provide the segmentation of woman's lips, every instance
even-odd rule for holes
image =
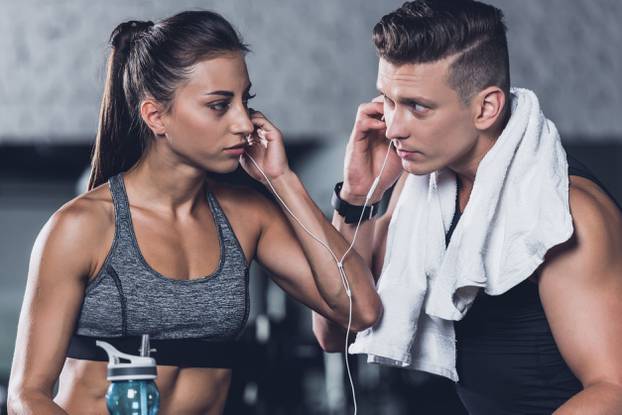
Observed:
[[[245,147],[244,145],[240,145],[238,146],[230,147],[223,150],[226,154],[234,156],[238,156],[242,155],[245,151]]]

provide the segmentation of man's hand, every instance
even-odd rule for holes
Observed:
[[[347,146],[344,167],[344,184],[340,193],[341,198],[353,204],[362,205],[375,177],[379,174],[389,148],[389,140],[385,137],[386,125],[383,119],[383,102],[381,96],[375,98],[372,102],[361,104],[358,109],[354,126]],[[371,199],[372,203],[381,199],[385,191],[392,186],[399,177],[402,171],[401,160],[392,149],[389,154],[386,166],[376,190]]]

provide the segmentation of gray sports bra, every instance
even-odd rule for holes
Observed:
[[[226,344],[236,339],[241,333],[248,319],[249,309],[248,269],[243,251],[226,217],[214,196],[208,190],[206,195],[218,232],[220,247],[220,258],[217,270],[212,274],[203,278],[188,280],[176,280],[163,276],[148,265],[141,253],[135,235],[122,175],[118,174],[108,180],[115,210],[115,233],[112,247],[98,275],[87,284],[84,298],[68,353],[68,357],[97,360],[105,360],[105,355],[91,347],[96,339],[114,340],[118,347],[124,342],[137,345],[141,334],[149,334],[153,344],[163,352],[170,345],[172,354],[168,358],[169,364],[176,364],[183,358],[186,366],[220,366],[217,361],[206,364],[194,363],[188,352],[183,356],[183,343],[193,344],[192,349],[200,348],[209,342],[218,342],[227,350]],[[154,356],[160,364],[161,360],[155,352]],[[136,350],[129,350],[125,352],[136,354]]]

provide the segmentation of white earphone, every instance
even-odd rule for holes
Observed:
[[[346,293],[349,300],[349,310],[348,325],[345,338],[344,357],[352,394],[354,407],[354,415],[357,415],[357,402],[355,389],[349,365],[347,345],[348,347],[348,340],[351,329],[352,315],[352,296],[347,275],[343,267],[343,262],[346,257],[353,248],[363,216],[365,208],[369,205],[369,202],[379,183],[382,174],[386,166],[392,145],[395,146],[394,140],[390,140],[386,155],[380,171],[374,180],[366,196],[363,208],[355,229],[351,244],[339,260],[327,243],[323,241],[304,225],[285,203],[278,194],[267,176],[259,166],[252,156],[245,154],[251,161],[264,178],[275,196],[286,210],[303,229],[310,236],[320,244],[326,248],[335,261]],[[260,144],[267,148],[267,141],[261,129],[257,129],[257,135],[260,140]],[[246,138],[248,145],[251,146],[255,144],[253,137],[249,134]]]

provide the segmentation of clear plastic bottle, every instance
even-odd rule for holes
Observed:
[[[107,407],[110,415],[157,415],[159,408],[159,392],[154,381],[157,376],[156,360],[148,356],[150,352],[148,335],[143,335],[140,356],[136,356],[122,353],[108,343],[101,341],[95,343],[107,352],[109,359],[107,380],[112,381],[106,394]],[[121,359],[127,360],[127,363],[121,362]]]
[[[159,408],[159,393],[154,381],[140,380],[137,381],[131,380],[125,381],[113,381],[109,387],[106,396],[107,405],[110,415],[157,415]]]

